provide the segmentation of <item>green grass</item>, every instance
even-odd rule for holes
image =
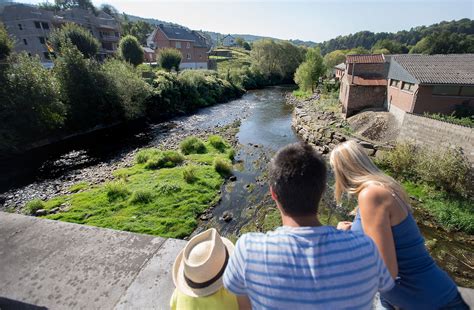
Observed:
[[[43,201],[39,199],[35,199],[28,202],[25,207],[27,214],[35,214],[36,211],[45,208],[45,205]]]
[[[221,175],[221,176],[226,177],[232,174],[232,165],[229,161],[229,160],[218,157],[216,159],[215,157],[214,163],[213,163],[215,171]]]
[[[180,149],[182,153],[186,155],[193,154],[203,154],[207,152],[207,150],[205,145],[202,140],[196,137],[192,136],[184,139],[180,144]]]
[[[312,94],[311,91],[306,91],[298,89],[299,90],[294,90],[293,93],[294,96],[299,99],[305,99],[310,98]]]
[[[472,199],[453,196],[451,196],[447,193],[433,188],[427,185],[419,184],[409,181],[402,182],[402,184],[409,195],[415,197],[422,202],[416,205],[427,211],[434,219],[437,223],[449,231],[463,231],[469,234],[474,234],[474,203]]]
[[[147,164],[158,152],[151,150],[147,150],[148,156],[143,156],[144,152],[137,153],[136,164],[132,167],[120,169],[114,172],[115,179],[111,182],[91,187],[86,190],[68,195],[61,196],[47,201],[41,206],[48,210],[65,203],[69,206],[66,211],[45,216],[46,218],[140,233],[144,233],[166,237],[182,238],[190,235],[197,226],[197,217],[219,199],[219,190],[225,179],[214,169],[213,160],[218,159],[228,162],[228,155],[230,148],[227,143],[223,153],[219,151],[208,142],[204,142],[208,154],[191,154],[187,156],[180,155],[184,161],[171,168],[147,169]],[[194,178],[193,182],[187,182],[184,175],[191,171]]]
[[[79,182],[69,187],[69,192],[74,193],[85,189],[89,187],[89,183],[85,182]]]

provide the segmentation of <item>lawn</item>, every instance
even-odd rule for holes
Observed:
[[[220,195],[219,191],[231,167],[231,158],[233,154],[233,150],[230,145],[219,137],[214,136],[204,143],[195,137],[190,148],[188,144],[182,144],[182,152],[166,151],[155,149],[145,149],[137,153],[135,165],[129,168],[119,169],[114,172],[114,181],[96,186],[90,186],[85,183],[80,183],[71,189],[73,193],[42,202],[43,208],[49,211],[58,207],[64,210],[57,213],[43,216],[50,219],[147,234],[177,238],[182,238],[190,235],[196,227],[198,215],[217,202]],[[193,149],[197,143],[203,143],[205,148]]]

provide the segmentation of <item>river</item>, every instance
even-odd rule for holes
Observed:
[[[224,235],[235,239],[242,231],[265,230],[278,222],[268,190],[266,179],[267,164],[269,160],[278,149],[290,143],[297,142],[298,138],[291,127],[291,117],[292,107],[285,103],[284,96],[289,87],[273,87],[267,89],[251,91],[238,100],[202,109],[193,115],[178,117],[162,124],[146,124],[130,127],[107,130],[95,135],[91,138],[83,137],[34,151],[9,161],[0,162],[0,191],[3,207],[12,209],[34,198],[47,199],[66,192],[70,185],[82,181],[101,183],[108,179],[114,169],[130,164],[137,149],[142,147],[157,146],[171,146],[184,135],[210,133],[217,127],[231,124],[238,120],[241,121],[237,134],[238,148],[235,160],[235,181],[228,181],[222,190],[222,199],[209,213],[209,218],[203,219],[195,233],[210,227],[216,227]],[[473,265],[474,237],[459,233],[447,233],[434,227],[425,222],[420,222],[420,228],[429,242],[434,257],[456,280],[461,286],[474,287]],[[331,189],[333,181],[330,175],[328,187],[319,211],[324,223],[334,224],[338,219],[347,218],[335,210]],[[226,222],[221,218],[226,213],[232,215],[232,220]]]

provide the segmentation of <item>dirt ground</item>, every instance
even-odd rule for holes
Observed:
[[[348,118],[346,120],[355,133],[370,140],[383,143],[388,142],[393,142],[399,134],[400,126],[398,122],[392,114],[388,112],[374,111],[365,111]]]

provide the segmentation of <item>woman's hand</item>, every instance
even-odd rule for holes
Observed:
[[[337,224],[337,229],[340,230],[346,231],[351,229],[352,225],[352,222],[346,221],[342,221]]]

